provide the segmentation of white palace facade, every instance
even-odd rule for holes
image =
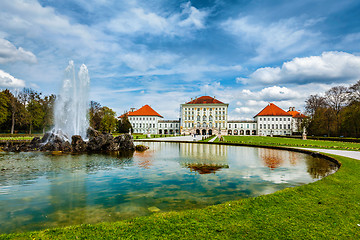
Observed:
[[[148,105],[145,105],[138,110],[132,109],[126,113],[131,124],[134,133],[151,134],[158,134],[207,135],[255,135],[267,136],[284,135],[290,135],[301,132],[301,122],[306,116],[297,111],[292,106],[287,112],[272,103],[270,103],[255,116],[253,121],[239,120],[228,120],[228,103],[224,103],[210,96],[202,96],[180,105],[180,119],[176,120],[164,120],[163,117]]]

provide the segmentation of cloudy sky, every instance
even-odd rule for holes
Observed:
[[[299,1],[277,0],[243,0],[235,1],[215,0],[169,1],[163,0],[153,1],[129,0],[125,1],[97,0],[0,0],[0,89],[30,87],[45,94],[58,93],[68,61],[73,59],[78,69],[82,63],[87,65],[91,79],[91,89],[90,98],[114,109],[119,115],[130,108],[149,104],[167,119],[174,119],[179,117],[179,105],[201,95],[209,95],[229,104],[229,119],[250,119],[270,101],[285,109],[292,105],[303,111],[304,101],[310,94],[321,93],[333,86],[354,84],[360,77],[360,2],[355,0],[340,1],[336,0],[303,0]]]

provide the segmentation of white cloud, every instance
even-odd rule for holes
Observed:
[[[239,38],[239,42],[243,43],[244,42],[255,46],[257,56],[251,60],[258,62],[269,62],[274,59],[294,55],[312,47],[318,42],[320,38],[318,33],[313,32],[307,28],[319,21],[314,20],[312,21],[309,20],[305,21],[295,18],[283,19],[277,22],[263,23],[258,21],[254,18],[246,16],[248,17],[240,17],[237,19],[229,19],[221,24],[224,29],[231,34]]]
[[[25,82],[22,80],[18,79],[14,77],[8,73],[4,72],[5,71],[0,70],[0,87],[3,88],[20,88],[25,87]]]
[[[37,61],[36,57],[32,52],[24,50],[22,47],[16,48],[12,43],[7,40],[0,38],[0,64],[2,64],[12,62],[21,61],[29,63],[36,63]]]
[[[266,67],[258,69],[247,78],[241,78],[237,79],[245,83],[252,83],[257,82],[270,84],[281,83],[290,83],[305,84],[311,82],[315,82],[330,83],[340,81],[351,81],[360,78],[360,56],[355,56],[355,55],[343,52],[325,52],[320,56],[315,56],[300,58],[294,58],[293,60],[286,62],[280,67]]]
[[[133,7],[126,12],[122,12],[116,17],[111,20],[107,24],[107,28],[115,32],[123,34],[140,34],[161,35],[159,34],[168,35],[183,35],[189,31],[205,28],[205,20],[209,13],[204,10],[200,10],[192,6],[190,2],[180,5],[183,8],[181,13],[168,14],[164,13],[157,13],[146,10],[140,7]]]
[[[193,26],[198,29],[201,29],[205,27],[204,24],[205,21],[207,16],[208,16],[208,12],[204,11],[201,11],[196,8],[192,6],[190,1],[188,2],[182,6],[183,8],[182,14],[183,16],[187,16],[188,17],[178,23],[179,26],[184,27],[191,27]]]
[[[133,52],[130,52],[125,54],[120,57],[125,64],[132,69],[138,71],[142,73],[141,76],[142,74],[150,69],[154,69],[160,66],[172,64],[174,64],[172,63],[180,57],[175,54],[163,52],[151,51],[153,52],[146,51],[142,51],[137,53]]]
[[[131,72],[123,75],[128,77],[139,76],[153,76],[181,74],[185,74],[189,76],[188,80],[190,81],[194,80],[198,80],[203,77],[202,73],[217,72],[239,71],[243,68],[239,65],[227,66],[221,66],[212,64],[205,62],[200,62],[191,64],[187,62],[179,62],[176,64],[169,68],[162,68],[152,69],[155,67],[149,67],[150,70],[147,69],[149,68],[139,69],[139,65],[137,65],[138,71]],[[149,65],[146,66],[150,66],[158,61],[150,61],[152,59],[148,57]],[[133,65],[128,64],[133,62],[129,62],[126,61],[129,67]],[[169,59],[173,60],[177,60],[177,58],[169,58]],[[163,63],[159,60],[158,63]],[[155,59],[158,56],[154,56]],[[165,61],[167,58],[164,58]],[[143,58],[139,59],[140,60]]]

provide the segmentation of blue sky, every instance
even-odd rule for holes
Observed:
[[[302,111],[305,99],[311,94],[321,93],[336,85],[350,85],[360,79],[360,1],[315,0],[292,1],[281,0],[231,1],[216,0],[212,1],[146,1],[74,0],[70,1],[42,0],[0,0],[0,88],[15,88],[30,87],[46,94],[58,93],[66,66],[73,59],[78,68],[83,63],[87,65],[91,80],[91,99],[113,109],[120,115],[131,107],[139,108],[147,103],[167,119],[179,118],[179,105],[197,96],[209,95],[229,104],[229,119],[250,119],[268,103],[273,102],[284,109],[293,106]]]

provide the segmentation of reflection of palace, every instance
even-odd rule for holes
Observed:
[[[185,167],[189,168],[191,171],[195,171],[201,174],[215,173],[217,171],[223,168],[228,168],[227,151],[227,146],[219,145],[197,144],[181,144],[180,151],[180,157],[181,161],[180,164]]]
[[[236,120],[228,120],[228,103],[224,103],[210,96],[202,96],[180,105],[180,116],[179,120],[162,120],[163,117],[154,110],[148,104],[135,111],[133,107],[131,111],[126,113],[135,133],[168,134],[184,134],[211,135],[215,134],[228,135],[290,135],[296,132],[301,132],[301,124],[305,116],[298,111],[296,111],[294,107],[290,107],[289,111],[285,111],[274,104],[270,103],[254,117],[254,121]]]
[[[287,151],[282,151],[273,149],[259,148],[258,151],[260,159],[263,161],[264,165],[271,169],[274,169],[279,167],[284,164],[284,160],[289,160],[290,165],[296,165],[297,161],[296,154],[298,153]]]

